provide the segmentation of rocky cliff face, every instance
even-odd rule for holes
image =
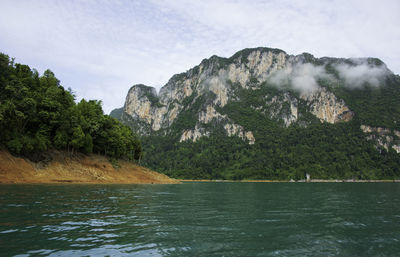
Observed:
[[[376,148],[380,148],[380,147],[386,150],[387,151],[391,148],[397,152],[398,153],[400,153],[400,131],[388,129],[389,128],[378,127],[374,127],[366,125],[361,125],[360,128],[363,132],[367,134],[367,140],[374,142]]]
[[[303,118],[310,114],[320,121],[330,123],[345,122],[351,120],[355,114],[347,105],[345,101],[334,94],[334,87],[325,84],[333,85],[342,78],[336,73],[328,74],[327,69],[333,67],[331,63],[340,63],[341,59],[324,58],[318,59],[309,54],[303,54],[295,56],[286,54],[283,50],[265,48],[244,49],[227,59],[215,56],[204,60],[197,66],[183,73],[173,76],[157,95],[156,89],[143,85],[135,85],[129,90],[123,110],[122,118],[135,124],[137,132],[145,135],[161,131],[167,133],[175,124],[180,134],[179,141],[195,141],[204,136],[208,136],[217,127],[222,128],[227,136],[236,136],[246,141],[250,144],[254,144],[257,140],[252,131],[246,129],[245,124],[239,124],[223,110],[229,107],[230,103],[243,103],[243,92],[263,92],[264,88],[274,87],[276,92],[263,95],[264,102],[251,104],[255,112],[260,112],[267,118],[275,120],[286,127],[297,123],[302,126],[306,126],[310,121]],[[183,122],[187,117],[191,117],[191,122]],[[324,84],[321,80],[330,82]],[[355,61],[352,65],[356,66]]]
[[[160,104],[158,99],[156,90],[154,88],[139,84],[132,87],[129,91],[125,102],[124,109],[124,113],[130,116],[132,119],[137,120],[144,124],[148,125],[151,130],[157,131],[163,126],[166,121],[164,117],[168,110],[164,105]],[[145,132],[145,128],[142,128],[143,132]]]
[[[338,99],[332,92],[330,92],[325,88],[319,88],[315,90],[301,95],[301,98],[306,101],[310,109],[311,113],[317,117],[322,122],[327,122],[332,124],[341,121],[349,121],[354,115],[352,111],[347,107],[345,103],[342,99]]]

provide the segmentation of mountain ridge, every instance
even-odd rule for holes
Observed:
[[[179,108],[172,106],[172,113],[168,118],[168,123],[159,119],[166,114],[170,114],[168,110],[163,110],[162,107],[170,107],[172,101],[185,99],[191,96],[195,87],[199,87],[203,84],[217,84],[216,88],[209,89],[219,98],[214,105],[223,107],[226,103],[228,98],[224,81],[212,82],[219,77],[212,77],[216,72],[220,72],[226,66],[236,62],[243,63],[256,62],[257,57],[248,59],[254,53],[261,55],[267,53],[269,58],[273,59],[272,62],[278,61],[278,65],[268,70],[274,64],[269,62],[265,68],[265,60],[263,70],[256,70],[258,77],[249,77],[254,74],[245,74],[246,78],[237,78],[232,82],[231,77],[226,79],[231,83],[240,82],[244,88],[247,83],[251,83],[259,79],[262,74],[266,71],[267,75],[283,69],[282,59],[293,59],[298,63],[306,64],[311,63],[317,63],[322,66],[330,65],[336,62],[343,62],[350,65],[357,65],[357,63],[373,63],[380,66],[384,65],[384,69],[391,73],[387,68],[382,61],[376,58],[354,58],[350,59],[325,57],[317,58],[308,53],[303,53],[299,55],[287,55],[285,51],[279,49],[258,47],[244,49],[227,58],[221,57],[214,55],[207,59],[203,59],[201,63],[185,72],[173,75],[166,85],[163,86],[158,94],[155,88],[141,84],[134,85],[130,88],[122,111],[126,113],[132,117],[136,115],[137,120],[142,121],[151,126],[150,130],[156,131],[164,127],[169,127],[175,118]],[[341,116],[345,116],[346,120],[353,114],[345,105],[342,100],[337,109],[343,108],[342,113],[325,113],[319,108],[314,107],[314,113],[322,120],[332,123],[336,120],[341,120]],[[334,96],[326,89],[322,88],[318,91],[308,92],[302,95],[303,100],[309,101],[313,101],[313,96],[317,95],[327,98],[324,100],[336,100]],[[207,79],[199,82],[193,86],[194,83],[189,84],[187,80],[199,74],[206,66]],[[206,123],[210,120],[209,116],[214,117],[218,116],[214,107],[209,105],[202,120]],[[178,88],[182,92],[173,92],[178,83],[183,80],[186,84],[182,87]],[[257,65],[252,64],[250,68],[250,73],[254,73],[254,69],[258,69]],[[286,126],[291,124],[290,116],[285,121]],[[137,131],[147,134],[152,131],[146,131],[142,128]],[[139,98],[148,98],[136,105],[134,104],[140,102]],[[143,109],[137,109],[141,105],[147,106]],[[112,116],[118,117],[123,114],[116,114]],[[296,103],[293,103],[290,108],[293,109]],[[153,121],[151,116],[158,116]],[[160,108],[162,110],[156,110],[152,107]],[[270,53],[278,55],[272,57]],[[223,86],[218,88],[218,83]],[[282,58],[282,54],[288,56]]]

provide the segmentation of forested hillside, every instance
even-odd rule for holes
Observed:
[[[140,158],[141,152],[140,142],[135,134],[127,127],[108,115],[104,115],[100,101],[82,99],[79,103],[75,103],[75,96],[71,90],[65,90],[53,73],[48,69],[41,75],[35,70],[26,65],[16,63],[5,54],[0,54],[0,145],[14,154],[25,156],[35,160],[40,160],[45,151],[53,149],[65,150],[71,153],[79,152],[86,153],[97,153],[114,158],[121,158],[131,160]]]
[[[400,179],[400,77],[392,73],[383,62],[375,58],[346,59],[342,58],[316,58],[310,54],[290,55],[279,49],[255,48],[240,51],[229,58],[212,56],[186,72],[173,76],[157,95],[154,88],[135,84],[129,91],[123,108],[111,113],[141,135],[144,152],[143,163],[153,169],[174,177],[197,179],[303,179],[308,172],[312,178],[331,179]]]
[[[144,165],[173,177],[195,179],[276,179],[285,180],[294,179],[304,179],[307,172],[312,178],[329,179],[391,179],[400,177],[400,155],[392,149],[387,150],[376,147],[372,141],[368,141],[365,134],[360,130],[360,122],[355,120],[348,123],[333,124],[317,123],[307,127],[293,126],[286,128],[282,128],[273,124],[258,114],[252,112],[247,108],[243,108],[237,111],[244,115],[240,118],[246,123],[246,129],[252,129],[257,140],[254,145],[250,145],[237,137],[229,137],[225,135],[223,130],[218,128],[208,137],[203,137],[195,142],[179,142],[179,137],[157,135],[143,136],[144,156]]]

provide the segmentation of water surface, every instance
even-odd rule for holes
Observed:
[[[186,256],[400,256],[400,184],[391,183],[185,183],[180,185],[0,185],[0,256]]]

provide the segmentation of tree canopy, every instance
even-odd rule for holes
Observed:
[[[66,150],[70,152],[95,153],[103,154],[112,158],[121,158],[130,160],[139,159],[141,155],[141,144],[137,137],[129,128],[110,116],[104,115],[100,101],[82,99],[79,103],[75,103],[75,98],[71,90],[65,90],[51,70],[46,70],[41,77],[36,70],[26,65],[16,63],[5,54],[0,53],[0,144],[7,148],[11,153],[27,156],[32,156],[50,149]]]

